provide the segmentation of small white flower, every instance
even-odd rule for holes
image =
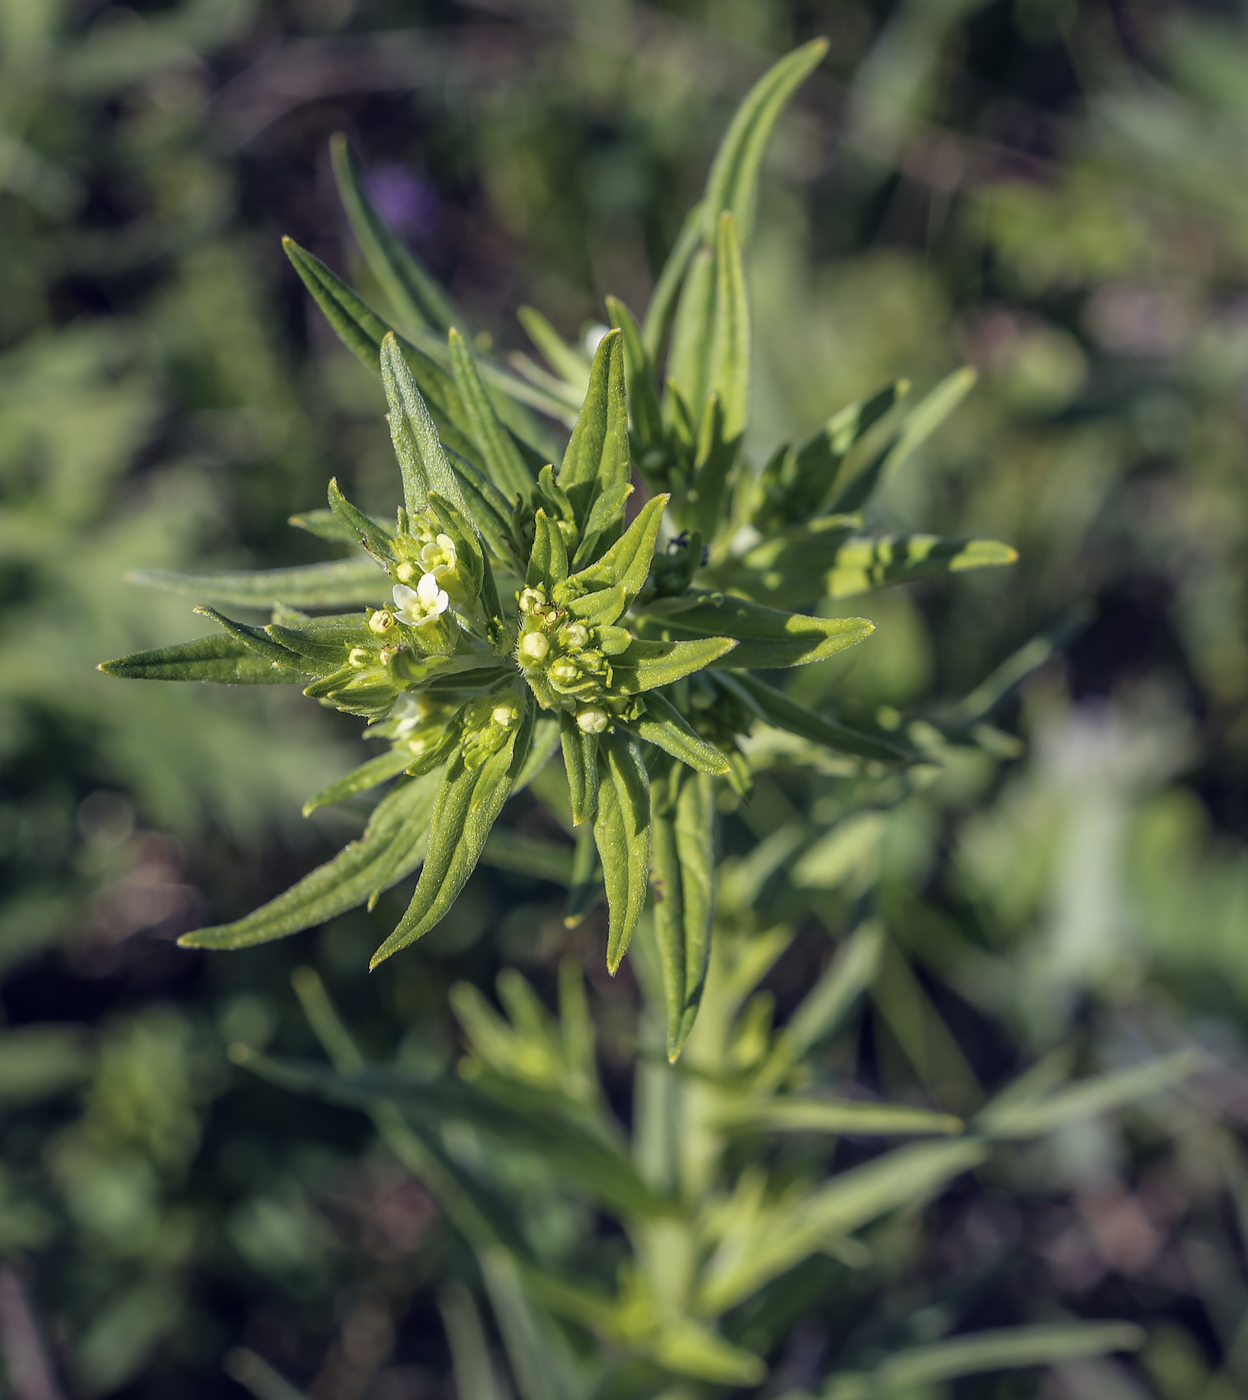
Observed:
[[[491,718],[494,723],[502,727],[509,727],[515,719],[517,711],[514,705],[510,703],[502,703],[494,707],[491,713]]]
[[[446,592],[440,588],[435,574],[425,573],[415,589],[403,584],[394,585],[393,592],[395,614],[400,621],[410,626],[419,627],[441,616],[449,607],[449,598]]]
[[[421,553],[421,566],[428,573],[433,574],[435,578],[439,578],[444,574],[454,572],[457,565],[457,555],[454,541],[444,533],[440,533],[435,536],[435,541],[423,546]]]

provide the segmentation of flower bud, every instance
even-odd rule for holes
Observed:
[[[587,734],[600,734],[607,729],[609,722],[609,715],[601,709],[594,707],[587,707],[577,711],[576,722],[581,731]]]
[[[533,665],[543,660],[549,652],[549,641],[542,632],[527,632],[520,640],[518,650],[520,659],[523,664]]]
[[[369,619],[368,626],[373,633],[380,636],[393,629],[397,623],[394,614],[387,609],[383,608],[373,613]]]

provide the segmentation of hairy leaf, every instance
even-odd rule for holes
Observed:
[[[718,661],[731,652],[737,644],[732,638],[721,636],[681,641],[634,640],[615,660],[614,687],[618,693],[629,695],[641,693],[671,684]]]
[[[257,655],[252,649],[228,634],[218,633],[169,646],[142,652],[99,664],[98,669],[110,675],[132,679],[207,682],[238,685],[306,684],[312,676]]]
[[[340,802],[376,786],[399,774],[410,765],[413,757],[410,751],[399,747],[395,747],[363,764],[330,784],[305,802],[302,813],[305,817],[322,807]]]
[[[378,601],[390,591],[385,573],[372,558],[355,558],[318,564],[261,571],[206,573],[193,573],[162,570],[139,570],[126,575],[130,581],[187,597],[231,606],[269,610],[279,602],[302,608],[331,608]]]
[[[198,930],[179,939],[181,946],[220,949],[243,948],[281,938],[325,921],[368,900],[375,887],[379,869],[384,862],[386,889],[412,871],[423,858],[430,814],[437,789],[436,775],[399,782],[377,805],[361,839],[351,843],[331,861],[317,868],[280,896],[235,923]]]
[[[558,475],[558,484],[571,500],[578,526],[584,528],[595,500],[601,493],[629,484],[628,414],[625,387],[623,340],[620,331],[612,330],[604,337],[595,355],[586,396],[564,456]]]
[[[370,963],[370,969],[432,929],[450,908],[475,867],[490,830],[501,811],[526,756],[533,723],[531,708],[520,718],[502,747],[476,768],[467,767],[462,752],[454,755],[443,776],[430,822],[429,849],[412,901],[398,926],[376,951]]]
[[[619,731],[602,736],[599,747],[599,794],[593,829],[604,876],[609,916],[607,967],[614,975],[632,938],[645,903],[650,859],[650,812],[649,779],[636,743]]]
[[[629,727],[640,737],[700,772],[713,775],[724,775],[730,771],[730,764],[722,752],[696,733],[681,713],[663,695],[652,693],[647,696],[645,713],[638,719],[629,721]]]
[[[677,599],[651,601],[638,624],[639,633],[645,637],[662,636],[674,639],[702,636],[731,637],[740,644],[723,665],[745,669],[782,668],[821,660],[863,640],[874,631],[874,624],[863,618],[821,618],[778,611],[720,593],[692,591]]]
[[[599,785],[598,752],[598,736],[581,730],[574,717],[564,711],[560,717],[562,747],[572,810],[573,823],[578,826],[592,819],[597,808]]]
[[[513,439],[496,413],[471,353],[459,332],[452,327],[448,335],[452,369],[486,472],[509,500],[527,499],[533,488],[534,477]]]

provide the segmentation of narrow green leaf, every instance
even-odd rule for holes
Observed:
[[[239,685],[305,684],[311,679],[310,675],[285,666],[278,666],[228,634],[217,633],[182,643],[142,652],[99,664],[98,669],[106,674],[129,679],[198,682]]]
[[[591,591],[621,587],[626,605],[640,592],[649,574],[662,517],[670,497],[661,493],[647,501],[622,536],[595,562],[573,575],[573,583],[580,588]]]
[[[390,408],[389,418],[392,437],[402,472],[405,504],[410,516],[425,508],[429,492],[437,492],[466,514],[467,508],[459,489],[458,480],[446,456],[437,429],[415,379],[401,351],[395,336],[390,332],[382,341],[379,356],[383,383]]]
[[[790,1196],[728,1228],[705,1267],[697,1305],[715,1315],[736,1306],[770,1281],[842,1235],[848,1234],[894,1209],[919,1206],[949,1180],[980,1164],[988,1154],[987,1144],[972,1139],[949,1142],[915,1144],[893,1150],[838,1175],[803,1196]]]
[[[437,789],[437,778],[433,775],[398,783],[377,805],[361,839],[351,843],[336,857],[309,874],[286,892],[238,922],[189,932],[178,941],[182,946],[218,949],[244,948],[280,938],[323,922],[366,901],[373,890],[378,867],[387,862],[387,888],[417,867],[423,857],[429,819]]]
[[[618,731],[602,737],[599,749],[600,778],[597,811],[594,821],[594,834],[604,875],[609,917],[607,968],[614,976],[631,940],[645,904],[650,860],[650,813],[649,778],[636,743]]]
[[[258,656],[275,665],[301,671],[306,669],[306,659],[277,642],[268,635],[267,631],[237,622],[221,614],[211,607],[201,605],[193,609],[197,614],[208,617],[215,621],[233,638]]]
[[[584,568],[600,556],[608,546],[618,541],[622,532],[626,504],[634,489],[630,483],[619,483],[615,486],[604,489],[596,498],[582,532],[582,536],[573,560],[573,568]]]
[[[554,371],[579,397],[585,394],[591,378],[590,359],[579,350],[566,343],[546,318],[531,306],[520,306],[517,315],[530,339]]]
[[[712,1332],[704,1325],[687,1318],[668,1319],[657,1336],[646,1345],[646,1353],[662,1366],[681,1375],[723,1386],[739,1387],[760,1385],[767,1377],[767,1365],[754,1353],[732,1343]]]
[[[191,573],[162,570],[137,570],[126,574],[129,581],[198,600],[210,601],[228,606],[269,610],[279,602],[302,608],[327,608],[374,602],[388,594],[389,584],[385,574],[373,558],[356,558],[311,565],[260,571],[205,573]]]
[[[901,1350],[869,1372],[847,1373],[832,1377],[820,1400],[885,1400],[922,1391],[960,1377],[994,1371],[1048,1366],[1117,1351],[1138,1350],[1146,1341],[1146,1334],[1133,1324],[1093,1324],[1073,1323],[996,1329]]]
[[[760,165],[777,121],[795,90],[816,68],[828,50],[827,39],[818,38],[794,50],[777,62],[756,82],[738,108],[713,161],[703,202],[703,237],[710,241],[721,212],[732,211],[744,244],[748,244],[753,228]]]
[[[595,499],[603,492],[629,483],[628,414],[625,387],[623,341],[620,331],[612,330],[604,336],[595,355],[585,399],[564,455],[557,480],[572,502],[578,527],[584,528]]]
[[[642,739],[653,744],[697,771],[712,775],[723,775],[731,771],[731,766],[723,753],[696,733],[681,713],[663,695],[653,692],[647,695],[645,713],[639,718],[629,722],[629,727]]]
[[[400,747],[396,747],[372,759],[330,784],[305,802],[302,813],[305,817],[322,807],[343,801],[370,789],[401,773],[412,761],[412,752]]]
[[[735,443],[743,434],[748,416],[750,364],[750,322],[748,296],[737,229],[732,213],[726,209],[720,216],[716,232],[716,279],[714,320],[708,371],[708,391],[718,396],[723,412],[722,436],[726,443]]]
[[[288,517],[288,524],[331,542],[358,545],[358,534],[346,525],[330,509],[324,508],[299,513]],[[377,516],[369,516],[375,525],[383,529],[389,529],[389,522]]]
[[[331,160],[339,194],[353,231],[371,271],[400,317],[417,325],[444,333],[457,318],[455,310],[433,277],[410,250],[394,233],[377,212],[364,192],[352,152],[344,135],[336,132],[330,139]]]
[[[545,511],[538,509],[534,519],[534,538],[527,569],[526,582],[528,587],[544,586],[551,587],[563,582],[568,577],[568,558],[563,537],[556,523],[549,518]]]
[[[1185,1050],[1117,1072],[1066,1085],[1040,1099],[1010,1099],[999,1105],[989,1104],[978,1116],[975,1123],[977,1129],[993,1137],[1015,1139],[1039,1136],[1078,1121],[1126,1107],[1152,1094],[1174,1086],[1198,1071],[1206,1061],[1198,1051]]]
[[[429,848],[412,901],[397,927],[376,951],[370,963],[370,969],[432,929],[450,908],[475,867],[490,830],[501,811],[526,756],[533,723],[531,711],[526,711],[503,746],[476,768],[467,768],[462,753],[454,755],[441,782],[430,823]]]
[[[331,478],[328,487],[328,499],[329,507],[345,528],[355,531],[356,542],[376,558],[393,561],[393,533],[387,528],[377,524],[345,498],[337,484],[336,478]]]
[[[943,573],[1013,564],[1019,558],[1015,549],[998,541],[978,539],[944,539],[929,535],[916,534],[909,536],[887,536],[879,538],[850,538],[837,551],[834,564],[823,579],[823,591],[829,598],[840,599],[885,586]]]
[[[546,767],[560,744],[560,726],[558,720],[551,716],[539,714],[535,720],[528,753],[516,776],[512,791],[518,793],[535,781]]]
[[[732,637],[740,643],[725,665],[743,669],[782,668],[821,660],[866,639],[874,630],[874,624],[863,618],[819,618],[773,610],[726,594],[691,591],[678,599],[652,601],[638,624],[638,631],[645,637],[662,636],[674,639],[702,636]]]
[[[617,298],[608,295],[606,303],[612,326],[622,331],[627,401],[637,454],[641,458],[646,451],[662,442],[664,436],[661,407],[656,385],[655,367],[644,343],[641,330],[631,310]]]
[[[380,377],[380,351],[384,337],[395,329],[375,313],[364,301],[318,259],[286,237],[282,244],[303,282],[344,344],[375,374]],[[474,450],[463,405],[451,375],[430,355],[396,334],[402,354],[434,416],[442,440],[460,454],[471,456]]]
[[[822,428],[798,448],[786,448],[775,455],[762,473],[758,488],[759,503],[752,523],[764,533],[776,527],[807,521],[819,515],[838,482],[840,472],[850,451],[909,391],[908,381],[900,380],[835,413]]]
[[[834,512],[850,512],[859,509],[867,500],[884,477],[896,469],[936,431],[969,393],[976,381],[976,372],[968,367],[948,375],[906,414],[894,442],[847,482],[833,499],[832,508]]]
[[[747,1099],[727,1102],[715,1115],[716,1124],[722,1128],[758,1132],[801,1132],[871,1136],[890,1135],[954,1134],[963,1131],[962,1121],[949,1115],[903,1105],[827,1099],[793,1095],[775,1099]]]
[[[694,1023],[704,987],[710,950],[714,887],[714,787],[711,777],[677,766],[666,783],[652,785],[652,885],[654,892],[654,913],[667,1013],[667,1054],[670,1062],[677,1060]]]
[[[534,477],[513,439],[497,416],[471,353],[459,332],[452,326],[448,337],[453,374],[487,473],[510,500],[527,500],[534,486]]]
[[[884,762],[904,761],[912,755],[909,750],[878,737],[863,733],[829,719],[797,703],[784,694],[752,675],[739,673],[724,677],[724,682],[742,696],[764,722],[840,752]]]
[[[737,644],[732,638],[720,636],[681,641],[634,640],[615,660],[613,679],[614,690],[626,695],[638,694],[671,684],[718,661],[732,651]]]
[[[695,418],[699,418],[709,392],[711,344],[714,338],[717,282],[715,251],[713,245],[698,247],[692,258],[672,322],[671,341],[667,362],[669,415],[672,411],[673,392]]]
[[[651,363],[657,367],[670,330],[679,297],[689,265],[701,242],[704,217],[703,205],[699,203],[689,211],[657,281],[645,314],[642,329],[643,344]]]
[[[573,825],[578,826],[592,819],[597,809],[599,786],[598,751],[598,735],[583,732],[572,715],[563,711],[560,717],[562,747],[572,811]]]

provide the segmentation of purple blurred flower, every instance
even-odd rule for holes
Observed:
[[[407,166],[396,164],[376,166],[364,176],[364,185],[370,198],[385,220],[400,234],[416,239],[429,235],[436,227],[439,211],[439,201],[433,186]]]

